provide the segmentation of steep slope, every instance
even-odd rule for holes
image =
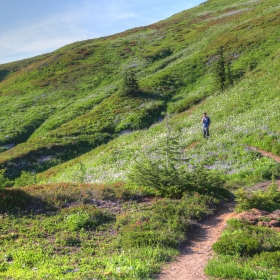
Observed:
[[[108,37],[74,43],[49,54],[32,59],[0,66],[0,86],[1,120],[0,143],[5,144],[19,144],[10,150],[1,153],[0,162],[7,170],[6,174],[12,178],[19,177],[21,170],[34,170],[41,172],[70,159],[77,159],[41,175],[40,180],[48,180],[51,173],[51,180],[75,180],[75,173],[82,172],[75,163],[82,161],[87,168],[85,181],[100,180],[103,175],[108,173],[107,179],[116,180],[124,178],[127,169],[135,157],[135,151],[140,147],[151,149],[160,143],[161,136],[164,137],[164,124],[159,124],[150,129],[119,137],[122,131],[147,128],[161,118],[164,111],[177,114],[171,120],[175,129],[181,134],[181,142],[186,147],[193,143],[201,140],[200,132],[197,126],[202,110],[209,111],[213,116],[213,138],[206,144],[199,141],[194,155],[200,153],[212,168],[240,174],[242,167],[245,175],[253,167],[258,157],[250,151],[244,151],[244,144],[249,143],[279,153],[279,136],[277,128],[279,97],[279,80],[277,74],[279,67],[279,38],[280,6],[276,0],[262,1],[240,1],[210,0],[193,9],[179,13],[168,19],[146,27],[141,27]],[[231,70],[235,85],[218,95],[213,74],[213,65],[217,59],[217,51],[220,46],[224,46],[224,54],[227,61],[231,62]],[[120,94],[123,73],[128,69],[134,69],[142,91],[141,95],[127,98]],[[116,138],[106,146],[102,146],[80,158],[76,157]],[[244,162],[243,167],[239,155],[243,153]],[[224,167],[230,161],[233,165]],[[270,165],[265,161],[266,169]]]

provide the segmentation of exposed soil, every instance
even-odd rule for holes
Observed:
[[[215,243],[226,226],[226,221],[232,218],[236,215],[233,211],[234,207],[234,202],[229,203],[224,203],[219,206],[213,215],[205,219],[200,223],[194,226],[190,233],[190,237],[191,239],[184,244],[181,249],[181,254],[176,261],[168,264],[157,278],[159,280],[203,280],[209,278],[204,273],[204,268],[208,261],[213,256],[213,252],[211,248],[212,244]]]
[[[280,156],[275,155],[270,152],[265,151],[254,147],[249,147],[251,150],[256,151],[260,153],[264,156],[269,157],[273,159],[278,162],[280,162]]]
[[[239,219],[243,219],[247,220],[250,224],[255,225],[261,226],[265,226],[280,232],[280,210],[276,210],[272,212],[272,213],[254,208],[249,211],[243,212],[237,215],[236,218]]]

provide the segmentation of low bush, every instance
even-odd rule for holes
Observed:
[[[220,238],[213,246],[214,251],[219,254],[231,255],[248,256],[252,256],[258,253],[265,251],[275,251],[280,250],[280,237],[275,230],[270,229],[265,227],[257,226],[250,225],[247,221],[233,219],[228,222],[229,227],[225,230]]]
[[[250,233],[249,233],[240,232],[233,235],[223,236],[220,238],[218,242],[216,242],[213,246],[214,251],[219,254],[232,255],[247,256],[251,256],[255,254],[260,252],[261,248],[261,244],[258,238],[251,236]]]
[[[114,221],[115,219],[114,215],[113,215],[108,212],[102,211],[98,209],[93,205],[85,205],[83,206],[78,206],[71,208],[66,208],[61,210],[61,213],[65,215],[64,217],[64,221],[66,225],[67,228],[72,231],[78,231],[82,229],[93,229],[102,224],[103,224]]]
[[[268,187],[268,191],[260,191],[262,190],[255,191],[251,193],[248,193],[243,189],[238,190],[235,195],[236,195],[237,206],[236,207],[236,211],[240,212],[252,209],[252,208],[256,208],[262,210],[269,211],[271,212],[275,210],[280,209],[280,191],[278,190],[278,186],[274,184],[272,184]]]
[[[80,240],[77,236],[67,232],[63,232],[63,233],[58,234],[55,241],[55,244],[61,246],[79,246],[81,245],[81,241]]]
[[[231,219],[227,222],[228,226],[219,239],[213,246],[216,256],[209,261],[205,269],[206,274],[213,277],[236,279],[279,279],[280,271],[280,238],[279,233],[272,229],[266,227],[250,225],[246,220]]]
[[[7,170],[3,169],[1,170],[0,171],[0,189],[3,189],[4,188],[13,186],[14,182],[5,177],[5,171]]]
[[[250,259],[239,258],[234,256],[223,255],[219,255],[210,260],[207,265],[205,269],[205,273],[209,276],[214,277],[220,279],[244,279],[248,280],[255,279],[278,279],[279,271],[278,267],[275,266],[269,267],[267,269],[262,266],[255,265]]]
[[[220,175],[200,166],[190,172],[183,169],[177,169],[175,165],[171,165],[167,166],[164,162],[160,165],[147,158],[144,158],[135,164],[130,173],[129,176],[131,183],[155,190],[156,194],[163,197],[177,198],[181,198],[185,192],[196,192],[217,195],[220,197],[229,197],[230,195],[227,190],[222,188],[225,181]]]
[[[86,213],[79,213],[75,214],[71,214],[66,217],[65,221],[67,226],[71,231],[75,231],[90,226],[90,215]]]
[[[37,182],[36,177],[36,173],[34,172],[27,172],[23,171],[21,174],[21,176],[15,179],[15,183],[14,186],[18,187],[22,186],[35,185]]]
[[[27,193],[24,191],[20,189],[12,188],[9,188],[5,189],[0,189],[0,213],[12,212],[16,212],[20,211],[29,207],[31,200],[32,202],[32,197]]]
[[[192,224],[192,220],[199,220],[204,216],[209,213],[209,206],[217,203],[218,201],[208,196],[196,194],[197,195],[184,195],[181,200],[175,200],[165,199],[155,202],[149,211],[144,214],[133,213],[117,216],[116,227],[119,231],[119,241],[122,247],[126,248],[144,246],[164,246],[176,248],[185,239],[187,231]]]

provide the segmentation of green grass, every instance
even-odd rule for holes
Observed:
[[[122,184],[109,185],[65,184],[37,185],[16,189],[0,190],[0,196],[4,203],[0,209],[1,213],[0,242],[1,246],[0,259],[0,279],[79,279],[95,278],[100,279],[151,279],[158,273],[163,263],[171,260],[178,255],[178,247],[185,238],[193,222],[210,213],[212,207],[219,201],[209,196],[201,195],[186,195],[180,200],[163,199],[153,198],[145,199],[140,189],[135,190]],[[138,200],[131,200],[133,197]]]
[[[50,54],[0,66],[2,80],[0,84],[1,121],[0,142],[4,144],[14,143],[18,145],[11,150],[1,153],[0,164],[7,169],[6,175],[11,179],[19,177],[22,170],[29,172],[33,170],[39,173],[90,151],[98,146],[118,137],[120,132],[128,130],[137,130],[149,127],[161,118],[164,111],[175,114],[174,125],[184,138],[183,143],[186,147],[193,142],[200,140],[198,125],[201,113],[206,109],[213,118],[212,134],[221,145],[229,145],[229,139],[225,139],[226,134],[235,142],[238,149],[247,145],[253,145],[279,154],[278,115],[277,111],[279,85],[276,74],[279,67],[279,41],[277,35],[279,16],[279,8],[276,0],[264,2],[248,2],[236,1],[230,4],[226,1],[210,1],[190,10],[179,13],[168,19],[146,27],[137,28],[109,37],[79,42],[64,47]],[[235,85],[218,95],[212,74],[216,51],[221,45],[225,47],[225,58],[231,62]],[[128,69],[134,69],[143,93],[139,97],[124,98],[119,95],[123,74]],[[40,161],[43,156],[52,156],[52,161],[42,166]],[[139,143],[134,142],[136,151]],[[243,163],[237,163],[240,169]],[[127,157],[128,162],[134,159]],[[263,111],[258,104],[262,104]]]
[[[270,229],[266,227],[249,225],[248,222],[233,220],[228,221],[229,225],[220,238],[213,246],[214,251],[217,253],[208,263],[205,269],[206,274],[209,276],[216,277],[219,279],[279,279],[280,272],[279,268],[280,244],[280,237],[278,232],[273,229]]]

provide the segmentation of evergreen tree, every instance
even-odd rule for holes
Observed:
[[[148,155],[142,154],[139,160],[133,166],[129,175],[130,181],[139,185],[152,188],[161,196],[167,196],[176,198],[180,198],[184,192],[190,188],[189,179],[190,177],[188,173],[176,167],[179,161],[187,161],[182,152],[182,148],[179,144],[178,139],[179,135],[174,132],[171,128],[168,115],[166,118],[166,135],[164,141],[154,157]]]
[[[227,68],[226,77],[227,78],[226,85],[228,86],[232,86],[233,84],[233,79],[231,69],[231,64],[228,60],[227,64]]]
[[[223,91],[226,87],[227,78],[226,77],[226,71],[224,55],[224,48],[222,47],[220,47],[217,52],[218,58],[218,59],[215,65],[214,70],[215,79],[217,84],[218,90]]]
[[[139,91],[139,86],[135,76],[135,72],[131,71],[132,70],[127,70],[124,74],[124,76],[122,88],[122,94],[125,96],[133,96],[138,95]]]
[[[183,155],[182,151],[183,149],[178,140],[179,136],[179,134],[177,134],[173,131],[169,121],[169,115],[167,115],[165,119],[166,125],[166,132],[165,143],[162,148],[162,152],[165,158],[166,166],[168,169],[172,166],[174,167],[176,163],[177,163],[181,160],[187,160]]]
[[[220,47],[217,52],[218,59],[214,67],[214,74],[217,87],[219,91],[223,91],[229,86],[233,85],[233,80],[231,70],[231,65],[230,61],[226,61],[224,54],[224,47]]]

